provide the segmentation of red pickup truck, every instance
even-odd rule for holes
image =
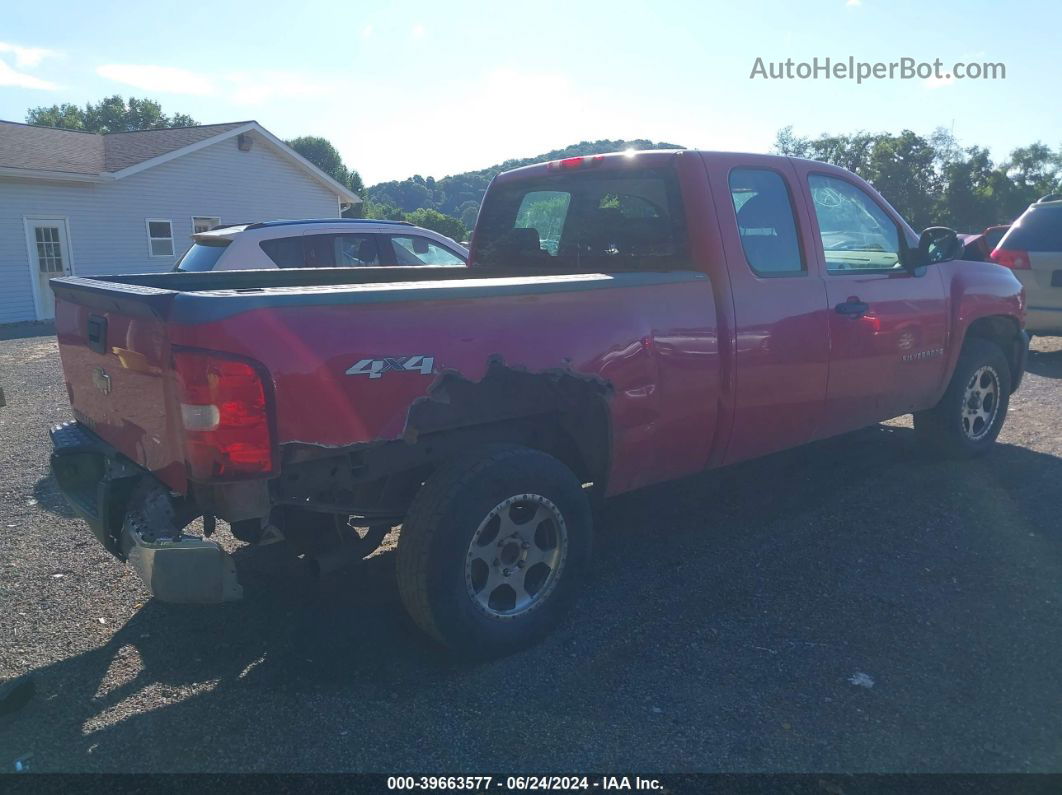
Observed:
[[[467,270],[420,268],[237,271],[54,279],[58,343],[75,421],[53,429],[55,477],[107,549],[132,563],[160,600],[216,602],[241,595],[232,559],[207,537],[221,517],[239,540],[258,545],[284,539],[298,553],[323,562],[365,555],[392,526],[402,525],[396,559],[400,597],[419,627],[453,649],[494,654],[515,649],[541,635],[557,618],[584,576],[597,501],[629,490],[802,444],[913,412],[917,436],[937,451],[962,456],[982,453],[994,443],[1023,372],[1027,349],[1022,288],[1011,272],[993,263],[953,261],[961,249],[953,231],[934,226],[918,236],[871,186],[842,168],[786,157],[688,151],[656,151],[565,159],[510,171],[493,180],[479,213]],[[203,536],[187,530],[201,516]]]

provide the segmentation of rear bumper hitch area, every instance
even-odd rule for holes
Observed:
[[[128,548],[127,558],[153,596],[164,602],[208,604],[242,599],[243,590],[238,581],[234,560],[217,543],[195,536],[181,535],[177,538],[148,540],[134,530],[127,530],[125,535]]]
[[[118,558],[129,562],[155,597],[165,602],[210,604],[240,599],[242,594],[233,560],[217,543],[181,532],[195,514],[187,509],[147,472],[118,454],[116,450],[79,423],[71,422],[52,428],[53,451],[50,463],[58,486],[71,507],[83,518],[102,545]]]

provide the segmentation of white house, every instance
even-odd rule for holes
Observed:
[[[285,218],[337,218],[345,207],[362,199],[313,165],[254,121],[102,135],[0,121],[0,323],[51,318],[55,310],[47,279],[61,274],[96,275],[169,270],[191,243],[191,234],[217,225]]]

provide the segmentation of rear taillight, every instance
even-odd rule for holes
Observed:
[[[989,255],[991,260],[1008,268],[1015,270],[1020,270],[1031,269],[1031,265],[1028,252],[1024,250],[1020,250],[1000,248],[996,248]]]
[[[176,372],[187,469],[192,480],[268,475],[273,469],[272,441],[267,411],[264,382],[257,368],[244,361],[205,352],[180,351],[174,353],[174,367]]]

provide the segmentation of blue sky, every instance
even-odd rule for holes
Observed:
[[[936,126],[953,127],[961,143],[989,146],[997,157],[1032,141],[1062,145],[1062,103],[1057,100],[1062,69],[1057,62],[1062,5],[1025,0],[916,3],[899,0],[742,0],[738,2],[445,2],[363,3],[358,0],[195,4],[157,0],[151,4],[52,0],[45,15],[36,3],[8,4],[0,30],[0,118],[22,121],[27,107],[66,101],[81,103],[115,93],[154,97],[169,111],[183,111],[206,123],[254,118],[283,138],[310,133],[328,137],[368,184],[418,174],[440,176],[546,151],[587,138],[649,138],[700,148],[767,151],[778,129],[791,123],[797,133],[914,130],[928,135]],[[767,61],[822,58],[892,61],[906,56],[921,60],[1003,62],[1006,80],[762,81],[748,78],[757,55]]]

